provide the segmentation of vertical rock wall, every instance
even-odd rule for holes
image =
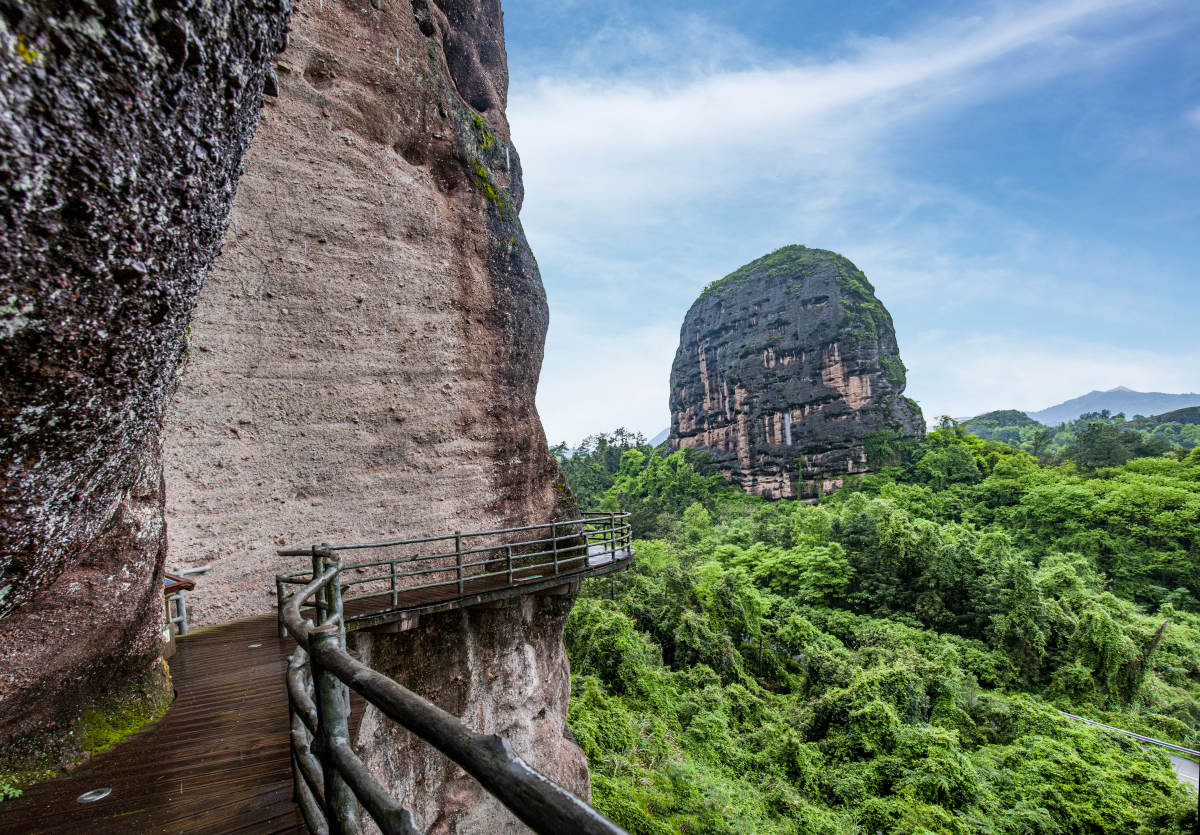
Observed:
[[[566,596],[524,596],[499,609],[464,610],[424,617],[415,629],[391,635],[354,634],[357,651],[373,667],[455,715],[479,732],[500,734],[532,767],[585,799],[590,799],[590,781],[586,758],[565,729],[570,690],[570,671],[561,637],[574,597]],[[514,835],[530,831],[474,780],[430,746],[370,708],[365,713],[356,740],[372,773],[412,812],[420,829],[432,835],[479,833]]]
[[[302,562],[273,556],[278,546],[377,539],[550,521],[563,495],[534,404],[548,314],[540,277],[517,216],[522,200],[521,169],[504,114],[507,76],[499,2],[300,0],[294,12],[289,50],[278,61],[279,97],[268,102],[246,165],[222,252],[203,291],[192,326],[188,365],[172,407],[166,457],[171,565],[214,565],[192,596],[194,617],[202,624],[267,611],[274,605],[272,575]]]
[[[920,437],[925,429],[917,403],[904,397],[905,376],[891,319],[866,278],[850,261],[832,252],[791,245],[757,260],[707,287],[686,315],[671,375],[671,440],[675,448],[693,447],[713,453],[721,470],[746,491],[771,498],[813,497],[842,487],[846,476],[867,472],[866,440],[872,432],[885,431],[899,436]]]
[[[178,377],[192,305],[221,241],[245,150],[251,138],[289,11],[290,0],[209,0],[201,5],[181,2],[0,0],[0,654],[0,740],[72,717],[89,698],[155,659],[162,640],[163,491],[160,460],[163,410]]]

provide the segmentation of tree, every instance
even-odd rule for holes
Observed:
[[[1063,458],[1075,462],[1082,470],[1091,471],[1099,468],[1120,466],[1133,458],[1157,456],[1172,449],[1169,443],[1156,439],[1146,440],[1138,432],[1122,431],[1120,424],[1091,421],[1082,432],[1078,433],[1074,442],[1063,451]]]

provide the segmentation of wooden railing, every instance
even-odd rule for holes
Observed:
[[[292,634],[300,647],[288,662],[287,683],[291,721],[291,746],[296,795],[309,831],[318,835],[359,835],[358,807],[361,803],[384,835],[420,835],[411,814],[394,799],[369,772],[350,745],[349,688],[360,694],[368,703],[454,761],[539,835],[625,835],[624,831],[579,798],[534,770],[500,736],[477,733],[451,714],[355,659],[346,650],[346,631],[404,619],[404,599],[425,607],[512,596],[575,578],[614,570],[633,556],[627,514],[588,514],[585,519],[544,525],[389,542],[316,547],[279,553],[312,558],[312,570],[276,576],[281,634]],[[387,557],[346,565],[339,552],[388,548]],[[356,614],[347,615],[346,603],[359,600]],[[350,597],[342,592],[356,585],[362,593]],[[428,580],[408,586],[409,577]],[[454,551],[440,548],[452,540]]]

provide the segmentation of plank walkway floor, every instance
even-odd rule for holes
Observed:
[[[307,835],[292,795],[285,674],[287,656],[295,650],[294,640],[277,638],[275,615],[267,615],[199,630],[178,639],[178,650],[169,663],[177,697],[164,717],[64,777],[29,787],[22,798],[0,804],[0,835],[134,835],[165,833],[172,835]],[[97,788],[112,788],[110,796],[91,803],[78,803],[78,796]],[[355,720],[361,713],[361,701],[355,697]]]
[[[279,639],[275,613],[205,628],[177,639],[177,652],[169,662],[176,698],[165,716],[65,776],[28,787],[20,799],[0,803],[0,835],[285,835],[308,835],[293,797],[285,669],[296,644],[291,637]],[[466,605],[482,596],[516,596],[540,587],[628,568],[631,552],[623,549],[612,556],[590,549],[588,557],[562,561],[559,574],[547,573],[544,566],[516,570],[512,586],[504,576],[469,578],[460,597],[456,586],[399,590],[395,604],[390,593],[347,602],[346,615],[379,612],[425,612]],[[355,731],[365,703],[351,692],[351,732]],[[86,792],[103,788],[112,789],[106,798],[85,804],[76,800]]]

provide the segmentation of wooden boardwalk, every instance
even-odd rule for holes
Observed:
[[[285,669],[296,644],[292,638],[279,639],[277,615],[271,614],[197,630],[177,640],[177,650],[169,665],[177,697],[165,716],[64,777],[31,786],[19,800],[0,803],[0,835],[308,835],[293,796]],[[368,615],[375,630],[388,631],[414,624],[421,615],[484,604],[525,594],[554,593],[582,579],[627,569],[633,552],[623,549],[612,556],[592,554],[563,562],[557,575],[541,569],[517,569],[512,586],[501,577],[471,578],[464,583],[464,596],[458,596],[457,586],[399,590],[395,605],[389,593],[347,602],[346,615]],[[365,703],[351,691],[351,733],[355,731]],[[88,804],[76,801],[83,793],[102,788],[113,790],[106,798]]]
[[[288,746],[288,705],[284,682],[286,658],[296,647],[291,639],[278,639],[274,614],[200,630],[181,638],[170,666],[177,697],[165,716],[64,777],[29,787],[22,798],[0,804],[0,833],[7,835],[149,835],[156,832],[177,835],[229,835],[308,834],[292,798],[293,789]],[[92,803],[78,803],[76,797],[97,788],[112,788],[110,796]]]

